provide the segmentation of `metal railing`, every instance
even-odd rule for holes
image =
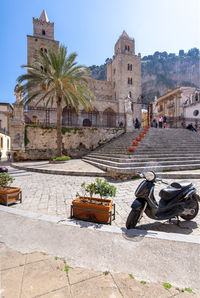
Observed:
[[[66,110],[68,111],[63,110],[61,122],[61,125],[65,127],[69,126],[70,127],[102,127],[117,128],[117,127],[121,128],[125,127],[126,117],[124,113],[117,113],[108,111],[102,112],[96,111],[98,110],[93,110],[88,112],[84,111],[77,113],[73,110]],[[24,123],[30,125],[41,126],[45,127],[52,126],[57,126],[57,123],[55,122],[56,116],[56,109],[49,109],[29,107],[29,109],[25,112]],[[34,110],[37,113],[33,113]],[[51,120],[52,117],[54,121]]]

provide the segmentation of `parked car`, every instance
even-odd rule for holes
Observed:
[[[4,167],[0,167],[0,173],[7,172],[8,172],[8,168]]]

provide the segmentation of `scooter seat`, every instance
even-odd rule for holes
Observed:
[[[182,191],[186,189],[191,187],[192,185],[192,183],[187,181],[183,181],[179,182],[174,182],[169,186],[166,188],[161,190],[159,194],[160,198],[166,201],[170,200],[180,193]]]
[[[159,195],[161,198],[162,199],[166,201],[170,200],[180,193],[182,190],[182,188],[176,188],[172,186],[168,186],[167,188],[161,190],[159,194]]]
[[[180,182],[174,182],[170,185],[173,187],[179,189],[181,188],[183,190],[191,187],[192,185],[192,183],[188,181],[182,181]]]

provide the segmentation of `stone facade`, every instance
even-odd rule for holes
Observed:
[[[1,102],[0,105],[0,128],[2,131],[3,133],[3,131],[7,133],[9,133],[10,129],[10,119],[12,115],[12,110],[13,110],[12,106],[8,103],[5,103]]]
[[[141,95],[141,69],[140,54],[135,56],[135,41],[129,37],[124,30],[116,44],[113,59],[107,66],[107,81],[99,81],[87,76],[88,86],[94,94],[94,110],[90,112],[86,112],[81,107],[78,113],[63,105],[62,108],[62,126],[66,127],[70,130],[74,127],[80,127],[87,126],[88,128],[73,128],[79,133],[75,133],[71,136],[67,133],[62,136],[63,154],[78,157],[83,155],[108,140],[125,131],[117,127],[122,126],[128,131],[132,131],[134,128],[133,122],[137,117],[141,122],[141,105],[138,100]],[[53,127],[56,123],[56,104],[50,108],[44,109],[44,103],[40,103],[36,109],[35,105],[39,98],[24,107],[19,103],[23,100],[22,94],[18,92],[18,85],[15,89],[16,99],[14,106],[14,111],[11,123],[12,128],[11,135],[13,141],[12,146],[12,151],[15,155],[15,160],[24,159],[46,159],[56,154],[56,129],[45,130],[41,128],[41,125],[49,126]],[[36,51],[40,50],[48,53],[50,48],[59,49],[59,41],[54,40],[54,23],[49,22],[48,18],[44,10],[39,19],[33,18],[33,36],[27,34],[27,63],[32,64]],[[25,123],[32,125],[25,128]],[[37,125],[37,129],[33,127],[33,124]],[[30,141],[26,144],[27,139]]]
[[[112,61],[107,66],[107,81],[100,81],[92,78],[88,78],[88,86],[92,91],[96,100],[94,104],[95,110],[92,116],[87,114],[80,108],[80,113],[76,115],[72,111],[68,111],[66,107],[63,105],[63,123],[66,125],[75,124],[79,125],[117,127],[121,121],[128,131],[133,130],[133,120],[137,118],[141,121],[141,104],[138,104],[138,99],[141,94],[141,55],[135,55],[135,41],[129,37],[125,31],[123,31],[115,46],[115,54]],[[27,35],[27,60],[28,64],[32,63],[36,49],[48,52],[48,49],[53,47],[56,51],[59,47],[59,42],[54,40],[54,23],[50,23],[45,11],[43,11],[39,19],[33,18],[33,36]],[[26,118],[30,123],[33,122],[44,123],[42,122],[56,123],[56,115],[55,106],[50,110],[48,112],[37,109],[38,110],[33,109],[37,99],[26,108]],[[69,121],[66,117],[73,118]],[[39,107],[43,106],[42,102]]]
[[[195,116],[190,113],[188,108],[193,104],[199,102],[200,98],[199,95],[196,96],[198,90],[194,87],[178,87],[173,90],[170,91],[159,98],[157,99],[158,105],[157,104],[158,110],[158,117],[166,115],[168,119],[173,118],[177,119],[176,124],[176,126],[181,127],[183,126],[183,120],[186,120],[186,122],[188,117],[193,119],[195,122]],[[173,127],[174,126],[174,122],[172,120],[171,125],[169,122],[169,126]],[[199,117],[199,113],[196,115]],[[193,121],[189,120],[188,121],[192,122]],[[197,102],[196,99],[194,98],[197,98]]]
[[[0,103],[0,149],[1,155],[0,153],[1,158],[6,158],[7,156],[7,152],[10,151],[11,144],[10,133],[11,129],[10,124],[10,120],[12,115],[12,111],[13,109],[9,103]]]

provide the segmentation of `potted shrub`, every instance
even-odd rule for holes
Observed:
[[[130,152],[134,152],[135,151],[135,147],[128,147],[128,151]]]
[[[7,206],[18,201],[22,202],[22,198],[20,188],[15,187],[11,187],[10,185],[14,180],[13,176],[12,178],[8,173],[0,173],[0,204],[3,204]]]
[[[134,146],[138,146],[139,143],[137,141],[133,141],[132,144]]]
[[[136,141],[139,141],[137,142],[141,141],[142,138],[140,137],[136,137]]]
[[[112,199],[107,199],[107,197],[114,197],[116,194],[116,188],[112,185],[108,183],[105,179],[103,180],[96,177],[95,183],[92,183],[86,186],[85,182],[81,184],[83,194],[81,195],[77,194],[77,198],[72,201],[71,212],[71,218],[73,217],[89,221],[101,223],[111,223],[115,216],[115,214],[112,214],[112,208],[114,205]],[[93,197],[94,194],[100,197]]]

